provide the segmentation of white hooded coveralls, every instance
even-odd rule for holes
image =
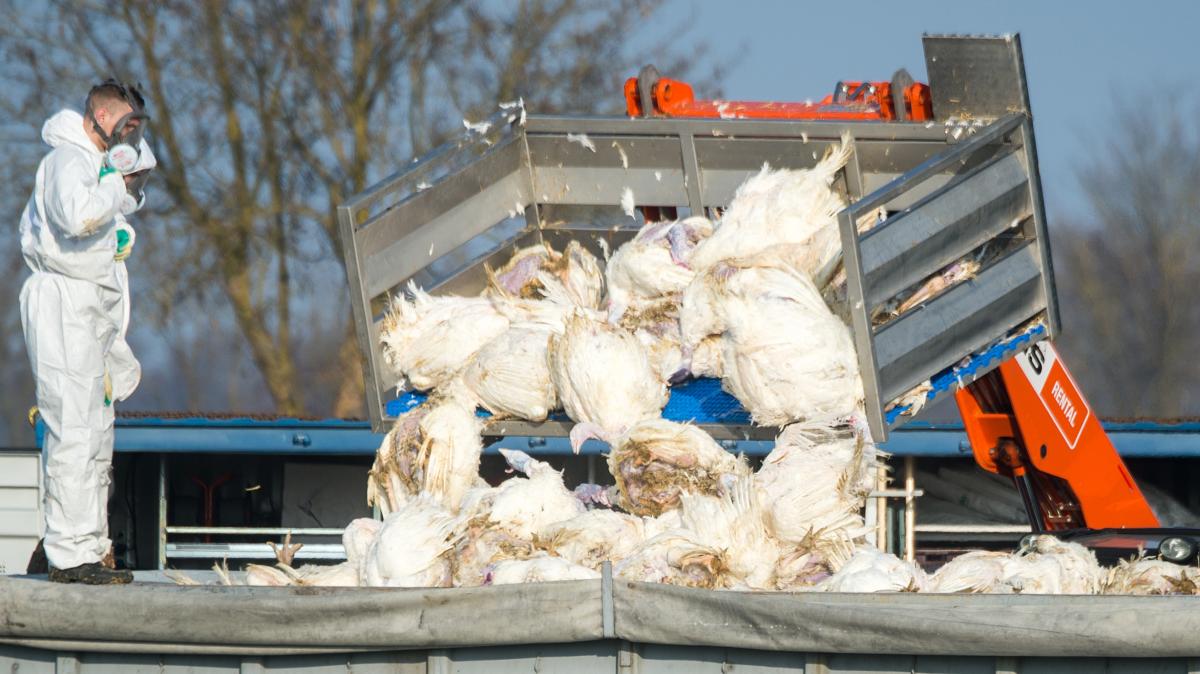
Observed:
[[[37,171],[34,189],[20,220],[22,254],[33,274],[24,282],[20,297],[23,330],[36,384],[37,403],[46,430],[43,442],[45,549],[49,563],[60,570],[100,561],[109,551],[107,509],[113,446],[113,407],[105,405],[104,374],[109,372],[114,400],[123,400],[134,391],[140,379],[140,366],[123,338],[128,320],[128,283],[124,264],[114,261],[117,227],[126,225],[121,210],[129,201],[121,173],[99,174],[105,158],[85,133],[81,113],[65,109],[49,118],[42,128],[42,139],[53,148],[42,160]]]

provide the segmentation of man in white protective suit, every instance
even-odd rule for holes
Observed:
[[[43,448],[45,535],[43,541],[51,581],[112,585],[131,582],[132,574],[103,563],[111,555],[107,516],[113,445],[113,402],[126,399],[140,382],[140,366],[124,338],[129,316],[128,280],[124,262],[133,245],[134,233],[125,218],[144,205],[144,183],[156,161],[143,137],[148,119],[138,89],[110,79],[89,90],[83,114],[66,108],[50,117],[43,126],[42,138],[52,148],[39,165],[32,194],[20,219],[22,256],[33,273],[21,288],[20,305],[25,339],[36,384],[37,407],[45,427]]]

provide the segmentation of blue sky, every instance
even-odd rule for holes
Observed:
[[[1097,157],[1094,147],[1107,134],[1121,132],[1113,122],[1113,96],[1144,96],[1148,113],[1184,91],[1200,73],[1196,32],[1200,24],[1200,2],[1079,2],[1018,0],[1006,2],[883,2],[875,0],[848,2],[808,2],[776,0],[744,0],[735,3],[674,1],[659,15],[665,27],[690,22],[693,30],[686,40],[715,60],[731,63],[723,79],[725,98],[755,100],[800,100],[824,97],[839,79],[887,80],[898,67],[906,67],[917,80],[925,81],[921,33],[1021,33],[1047,208],[1051,218],[1080,208],[1083,202],[1075,173],[1076,167]],[[1157,100],[1149,97],[1151,87],[1159,92]]]

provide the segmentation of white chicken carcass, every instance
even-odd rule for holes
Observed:
[[[667,402],[667,387],[651,366],[646,350],[636,337],[607,323],[578,314],[568,317],[563,335],[552,335],[550,346],[550,371],[562,406],[571,420],[596,424],[609,433],[619,433],[645,418],[656,417]],[[572,446],[577,452],[581,443],[572,438]]]
[[[812,591],[822,582],[830,577],[830,565],[821,553],[811,550],[806,546],[797,546],[789,548],[785,547],[774,567],[774,589],[785,591]]]
[[[505,560],[524,559],[534,555],[537,551],[532,542],[519,538],[490,522],[485,514],[473,518],[467,525],[463,536],[451,556],[453,583],[456,587],[470,587],[482,585],[486,582],[488,569],[494,564]]]
[[[360,585],[359,564],[348,561],[334,565],[307,565],[297,568],[284,564],[278,564],[277,568],[283,572],[289,579],[291,585],[315,587],[355,587]]]
[[[806,252],[798,268],[810,279],[837,258],[841,249],[840,236],[836,216],[846,205],[844,198],[831,188],[835,176],[848,162],[853,152],[853,145],[847,133],[812,169],[790,170],[772,170],[767,166],[740,185],[712,235],[698,245],[690,258],[691,266],[698,271],[709,269],[722,260],[750,257],[775,244],[799,244]]]
[[[604,291],[604,272],[597,258],[577,241],[572,240],[568,243],[559,263],[541,271],[538,276],[543,286],[543,296],[548,300],[562,304],[567,304],[587,310],[597,310],[601,308]]]
[[[410,498],[423,493],[436,499],[445,507],[456,513],[464,495],[477,481],[480,456],[482,452],[482,421],[476,416],[474,399],[456,382],[451,384],[446,392],[436,394],[421,406],[399,417],[378,451],[368,482],[368,502],[381,508],[385,514],[400,509]]]
[[[731,579],[724,565],[721,551],[699,541],[695,533],[684,529],[672,529],[647,540],[631,554],[614,565],[613,572],[616,577],[632,581],[665,583],[682,586],[715,589],[728,587]]]
[[[357,518],[349,523],[343,531],[342,540],[343,546],[348,562],[359,564],[365,559],[371,544],[378,535],[383,525],[382,521],[371,518]]]
[[[723,481],[730,481],[749,472],[746,464],[726,451],[704,431],[690,424],[682,424],[659,418],[652,418],[636,423],[623,433],[613,435],[592,424],[578,424],[572,431],[572,442],[594,437],[609,443],[608,467],[616,482],[620,495],[619,506],[636,515],[653,517],[680,507],[680,495],[686,493],[717,495]]]
[[[765,514],[758,500],[752,478],[743,475],[721,496],[699,495],[684,492],[681,496],[681,516],[685,528],[695,533],[695,539],[721,552],[721,565],[725,571],[728,585],[743,585],[751,589],[774,589],[775,565],[781,554],[781,547],[778,541],[768,533],[765,521]]]
[[[506,560],[495,563],[486,573],[486,584],[497,585],[575,580],[587,580],[600,578],[600,573],[594,570],[571,562],[565,559],[543,553],[525,560]]]
[[[849,432],[812,425],[793,425],[785,429],[755,475],[755,482],[767,511],[767,522],[773,534],[783,541],[820,552],[823,558],[838,566],[853,554],[854,546],[867,531],[861,513],[872,484],[877,464],[874,445]]]
[[[1106,577],[1093,552],[1079,544],[1060,540],[1050,535],[1038,535],[1010,561],[1006,569],[1004,582],[1012,587],[1016,592],[1024,594],[1098,594],[1102,588]]]
[[[1013,559],[1012,555],[1003,552],[983,551],[974,551],[956,557],[939,568],[930,576],[928,586],[925,591],[939,593],[1013,593],[1013,588],[1004,580]]]
[[[1140,557],[1135,559],[1120,560],[1117,565],[1109,569],[1102,592],[1106,594],[1154,595],[1183,594],[1191,595],[1200,594],[1200,568],[1188,567],[1157,559]]]
[[[488,279],[488,284],[483,296],[495,299],[538,299],[542,297],[543,287],[538,275],[542,270],[561,259],[561,254],[544,242],[515,250],[505,265],[495,270],[485,264],[484,268]]]
[[[555,251],[547,242],[517,250],[504,266],[495,271],[485,267],[488,277],[488,286],[484,293],[485,297],[498,301],[547,299],[560,304],[595,310],[600,308],[604,289],[603,272],[597,259],[577,241],[571,241],[562,253]]]
[[[583,483],[576,486],[573,491],[576,498],[589,510],[597,508],[612,509],[619,502],[619,489],[614,485],[602,485],[591,483]]]
[[[431,296],[410,282],[408,289],[409,299],[401,295],[395,297],[381,327],[381,338],[384,361],[398,379],[397,387],[430,390],[450,381],[479,349],[507,329],[509,322],[488,299],[481,297]]]
[[[818,420],[830,423],[852,416],[864,397],[854,342],[847,326],[831,312],[810,280],[787,264],[775,261],[765,264],[740,268],[728,278],[719,306],[725,322],[723,350],[724,388],[741,401],[758,425],[781,426],[800,420]]]
[[[361,584],[373,587],[449,587],[452,581],[451,566],[448,554],[461,537],[460,527],[462,520],[452,514],[438,502],[423,495],[409,501],[401,509],[386,516],[377,536],[370,545],[360,571]]]
[[[292,578],[280,568],[255,564],[247,564],[245,568],[245,584],[249,586],[274,587],[288,586],[294,584]],[[231,581],[225,584],[233,584]]]
[[[927,582],[927,577],[924,571],[912,563],[900,559],[894,555],[880,551],[874,547],[862,546],[854,554],[842,567],[818,586],[818,590],[830,592],[915,592],[924,590]]]
[[[955,262],[921,283],[919,287],[903,292],[880,308],[872,316],[873,323],[878,325],[907,312],[931,299],[944,290],[958,283],[976,277],[981,267],[980,261],[970,258],[965,258]]]
[[[376,456],[368,477],[367,496],[368,505],[378,506],[385,515],[398,509],[420,490],[423,479],[423,469],[418,462],[418,449],[421,443],[420,422],[433,407],[428,401],[398,416],[376,452]]]
[[[539,530],[536,540],[538,546],[550,553],[578,565],[597,570],[603,562],[623,559],[632,553],[644,540],[644,524],[642,518],[609,510],[590,510],[571,519],[551,524]]]
[[[661,381],[671,381],[684,363],[679,315],[680,309],[678,294],[650,300],[638,300],[628,305],[617,324],[634,335],[637,340],[644,346],[652,368]]]
[[[681,510],[677,509],[667,510],[654,517],[642,516],[644,533],[644,537],[647,541],[661,534],[674,530],[681,529],[684,527]]]
[[[714,223],[702,216],[695,216],[683,220],[648,223],[641,228],[634,238],[617,248],[608,262],[606,270],[610,320],[619,321],[628,307],[640,301],[657,299],[678,294],[684,290],[695,274],[687,264],[695,245],[712,233]]]
[[[561,473],[555,470],[548,464],[534,459],[524,452],[517,450],[499,449],[501,453],[512,468],[529,477],[513,477],[500,484],[489,498],[490,503],[487,507],[487,521],[523,540],[533,540],[534,535],[549,525],[570,519],[586,511],[584,505],[564,485]]]
[[[524,322],[516,323],[477,352],[463,372],[463,383],[489,412],[501,418],[510,417],[532,421],[542,421],[558,406],[556,389],[551,378],[548,355],[550,337],[557,332],[555,326],[542,323]]]

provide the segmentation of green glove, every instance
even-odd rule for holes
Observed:
[[[116,231],[117,246],[114,258],[118,262],[123,261],[131,255],[134,241],[133,237],[130,230],[119,227]]]

